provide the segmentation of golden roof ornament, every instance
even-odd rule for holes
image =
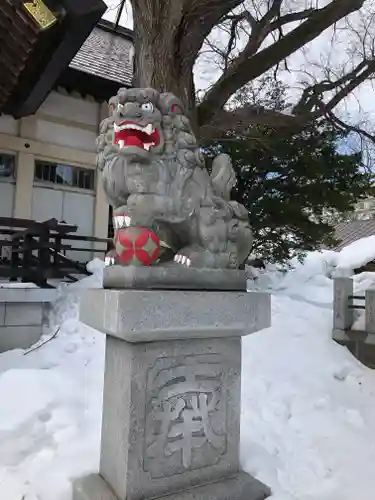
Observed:
[[[57,18],[42,0],[34,0],[32,1],[23,3],[24,8],[34,20],[38,25],[41,30],[45,30],[52,27],[57,21]]]

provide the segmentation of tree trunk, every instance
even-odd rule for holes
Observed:
[[[151,2],[147,0],[133,0],[133,7],[135,46],[134,73],[133,86],[138,87],[151,87],[161,92],[172,92],[181,100],[189,117],[195,122],[196,107],[193,74],[193,67],[182,63],[185,55],[180,53],[180,40],[182,29],[183,12],[182,7],[182,0],[159,0]]]

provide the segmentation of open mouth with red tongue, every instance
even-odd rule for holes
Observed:
[[[153,147],[160,145],[160,136],[159,131],[150,124],[144,127],[134,122],[125,121],[118,125],[114,123],[114,143],[121,149],[128,147],[137,147],[149,151]]]

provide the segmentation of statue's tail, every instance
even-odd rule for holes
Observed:
[[[236,182],[236,176],[232,164],[230,156],[226,154],[219,154],[213,161],[211,177],[211,181],[216,195],[222,198],[227,201],[230,201],[231,189],[235,186]]]

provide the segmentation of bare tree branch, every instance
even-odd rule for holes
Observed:
[[[234,133],[251,134],[258,125],[298,130],[310,121],[324,116],[340,127],[339,118],[332,113],[336,106],[364,82],[370,81],[375,73],[375,53],[374,12],[364,0],[327,0],[324,7],[318,8],[319,2],[307,1],[305,10],[298,10],[295,3],[284,0],[187,0],[131,0],[134,12],[136,56],[136,85],[151,86],[163,91],[171,91],[181,98],[189,114],[196,132],[204,139],[217,137],[229,129]],[[339,47],[344,56],[335,50],[330,54],[319,54],[320,62],[315,60],[307,66],[298,66],[297,73],[303,74],[303,93],[292,114],[280,112],[281,107],[275,107],[268,101],[265,108],[229,99],[247,84],[261,80],[261,75],[270,75],[273,69],[275,79],[279,74],[279,65],[289,63],[289,72],[293,71],[293,60],[289,57],[302,49],[308,59],[310,43],[329,28],[333,28],[332,45]],[[209,89],[198,106],[194,85],[193,67],[203,46],[215,54],[215,63],[219,59],[219,66],[223,73],[216,83]],[[214,27],[221,29],[224,36],[214,41],[209,36]],[[360,128],[349,125],[347,131],[362,133]],[[363,135],[368,141],[372,135],[364,130]],[[245,47],[239,53],[239,47],[245,41]],[[354,12],[358,12],[358,16],[347,17]],[[234,102],[237,108],[230,107]]]
[[[375,73],[375,59],[369,61],[363,61],[357,65],[354,69],[335,81],[323,81],[305,89],[299,103],[295,106],[293,110],[296,115],[308,116],[310,113],[310,119],[314,119],[325,116],[334,124],[347,132],[354,132],[365,138],[375,144],[375,136],[362,128],[354,125],[347,124],[333,113],[333,109],[345,98],[349,95],[360,85]],[[325,103],[323,100],[324,96],[324,92],[336,90],[339,89],[329,101]]]
[[[336,105],[375,72],[375,59],[370,61],[361,61],[354,69],[340,77],[336,81],[324,80],[318,83],[304,89],[302,96],[299,102],[294,108],[294,114],[300,114],[312,111],[315,105],[322,100],[324,92],[332,91],[342,87],[329,102],[325,105],[326,109],[332,110]]]
[[[247,104],[230,111],[222,109],[215,115],[212,121],[200,127],[200,135],[202,139],[206,141],[219,138],[229,130],[243,136],[247,136],[251,131],[254,125],[265,125],[271,127],[290,129],[294,128],[298,129],[306,123],[306,117],[297,117],[273,110],[268,110],[261,106],[249,105]]]
[[[264,23],[268,23],[275,17],[280,17],[280,11],[283,1],[284,0],[273,0],[271,6],[268,11],[263,18]]]
[[[189,112],[194,106],[194,88],[192,71],[195,61],[204,41],[223,16],[241,4],[244,0],[130,0],[133,8],[135,41],[135,67],[134,84],[141,87],[150,86],[163,91],[170,91],[176,93],[187,105]]]
[[[340,102],[375,72],[375,60],[367,62],[367,68],[363,70],[360,74],[350,80],[326,105],[326,109],[333,110],[337,105]]]
[[[192,67],[205,40],[214,28],[224,16],[241,4],[244,0],[185,0],[179,28],[178,43],[177,43],[179,52],[182,56],[181,64],[183,68],[188,67]]]
[[[254,19],[247,10],[237,15],[231,17],[231,24],[229,32],[229,38],[226,49],[222,55],[224,62],[224,71],[226,71],[229,65],[230,61],[230,55],[235,46],[237,35],[237,28],[240,22],[247,18],[249,24],[254,23]]]
[[[375,144],[375,135],[371,134],[362,128],[357,126],[351,125],[350,125],[346,123],[335,115],[332,111],[328,111],[327,113],[327,117],[337,126],[341,129],[346,132],[353,132],[357,134],[361,137],[364,137],[369,140],[373,143]]]
[[[221,24],[228,20],[231,21],[235,21],[238,23],[244,20],[248,21],[249,25],[253,27],[257,25],[258,21],[248,10],[245,10],[238,14],[230,14],[226,15],[220,20],[219,24]]]
[[[287,24],[307,19],[313,12],[317,12],[319,10],[317,9],[307,9],[305,10],[296,12],[284,15],[274,21],[270,24],[270,31],[272,31],[286,25]]]
[[[198,123],[202,125],[210,121],[218,110],[223,107],[231,96],[244,85],[269,70],[280,61],[286,58],[311,41],[332,25],[363,6],[364,0],[334,0],[325,7],[312,12],[305,21],[278,41],[258,52],[254,53],[253,48],[259,41],[252,36],[243,52],[235,59],[227,70],[207,93],[204,99],[198,107]]]

